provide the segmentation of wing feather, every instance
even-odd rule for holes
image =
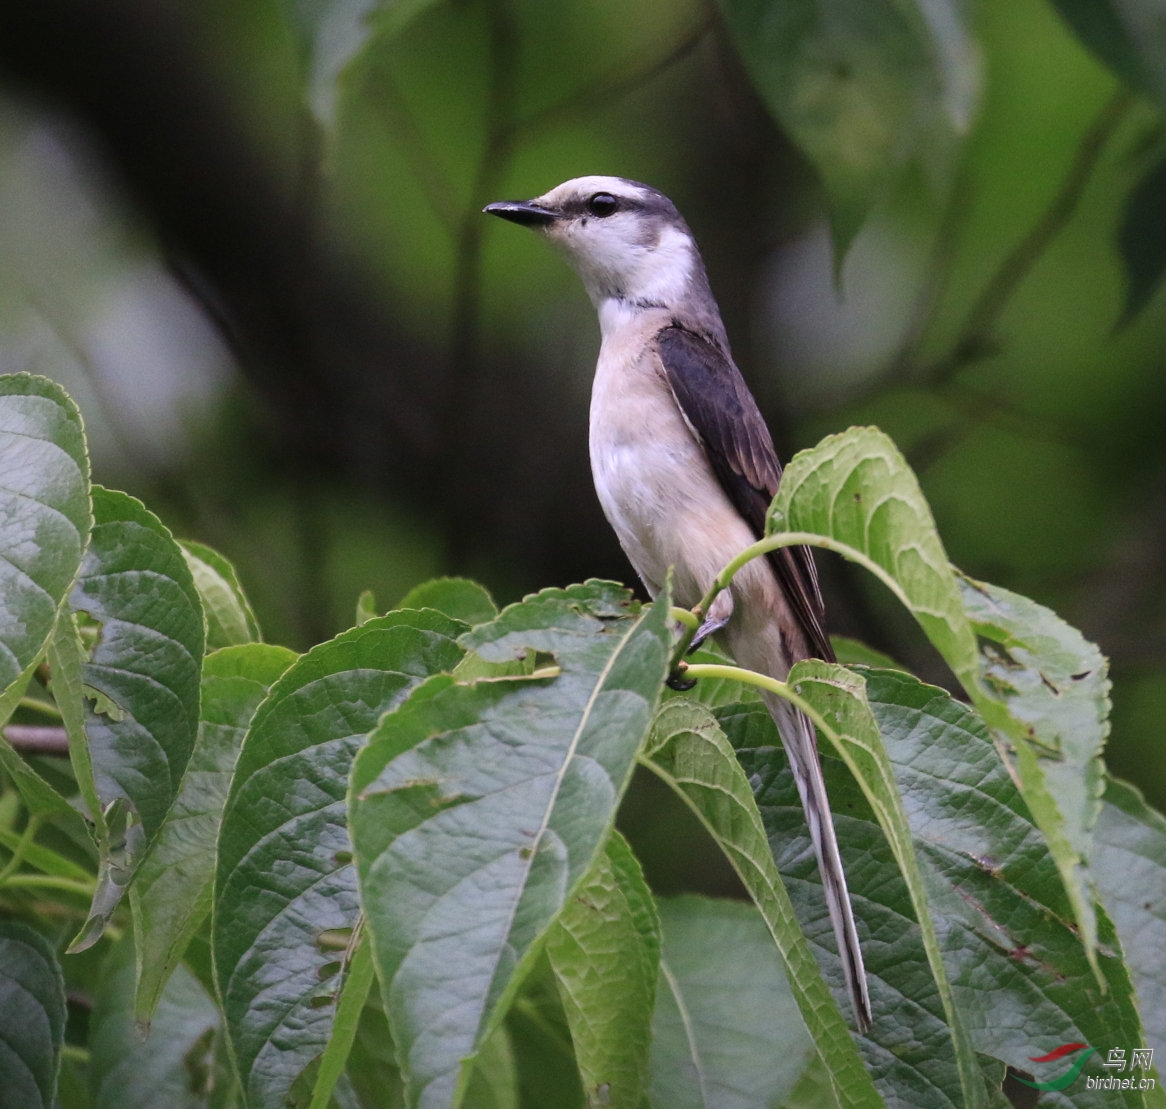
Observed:
[[[781,470],[772,439],[754,399],[735,364],[719,346],[676,322],[658,333],[656,345],[667,382],[685,420],[703,446],[715,474],[729,499],[759,539],[765,534],[765,515],[781,481]],[[824,627],[824,607],[811,550],[800,545],[773,551],[768,557],[779,582],[806,635],[813,656],[832,661],[835,657]]]

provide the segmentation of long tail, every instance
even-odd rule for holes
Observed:
[[[866,975],[857,930],[830,809],[813,723],[780,697],[766,695],[765,700],[778,726],[802,803],[817,858],[830,917],[837,941],[848,991],[861,1032],[870,1027],[871,1011]]]

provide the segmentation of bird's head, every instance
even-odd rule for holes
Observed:
[[[692,235],[673,203],[665,195],[646,185],[620,177],[588,176],[566,181],[545,194],[528,201],[505,201],[489,204],[483,211],[537,230],[562,253],[579,274],[596,306],[614,299],[631,308],[675,308],[688,294],[694,281],[705,284],[704,272]]]

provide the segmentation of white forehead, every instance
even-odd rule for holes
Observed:
[[[559,207],[571,199],[582,197],[589,197],[597,193],[606,192],[614,195],[644,200],[654,195],[652,191],[637,183],[620,177],[600,175],[590,175],[567,180],[535,200],[550,207]]]

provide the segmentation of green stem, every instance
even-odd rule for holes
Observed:
[[[3,886],[10,888],[47,888],[63,892],[76,893],[86,897],[92,897],[96,882],[65,878],[52,875],[32,874],[13,874],[4,879]]]
[[[880,580],[909,611],[913,610],[911,603],[896,580],[879,564],[862,551],[826,536],[808,532],[782,532],[767,536],[744,549],[721,570],[704,596],[690,614],[698,622],[695,628],[689,620],[684,621],[689,627],[679,640],[672,656],[672,670],[680,669],[699,624],[720,592],[728,586],[737,572],[750,561],[779,549],[792,546],[812,546],[838,553],[848,560],[861,565]],[[690,666],[684,668],[687,673],[694,669]]]
[[[752,670],[730,665],[697,663],[690,665],[685,670],[686,677],[697,679],[701,677],[727,679],[751,685],[782,697],[811,719],[816,726],[826,734],[833,736],[833,732],[819,712],[787,683]]]
[[[13,855],[0,871],[0,886],[2,886],[21,865],[28,848],[32,842],[39,828],[42,818],[33,814],[28,820],[27,825],[13,851]]]
[[[37,698],[29,696],[23,696],[18,703],[18,708],[43,714],[57,720],[61,719],[62,715],[58,707],[53,703]]]
[[[687,629],[694,633],[700,626],[700,619],[693,611],[679,607],[671,606],[669,610],[669,618],[685,625]]]

